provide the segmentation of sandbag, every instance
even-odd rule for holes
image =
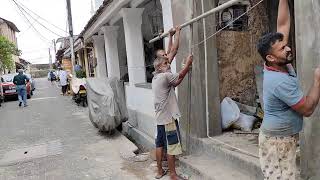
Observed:
[[[226,98],[225,97],[221,103],[221,109],[222,125],[222,129],[227,129],[235,122],[239,119],[240,115],[240,110],[237,105],[231,98],[227,97]]]
[[[238,121],[235,122],[232,126],[236,129],[240,129],[242,131],[248,132],[252,131],[254,123],[256,120],[257,119],[253,116],[248,115],[241,113],[240,112],[240,116],[238,120]]]
[[[86,83],[87,87],[87,94],[89,113],[89,118],[93,125],[101,131],[108,132],[113,130],[119,126],[123,122],[127,121],[128,117],[128,113],[126,105],[124,87],[124,83],[116,78],[88,78]]]

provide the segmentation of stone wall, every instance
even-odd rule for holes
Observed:
[[[297,57],[297,66],[299,78],[304,92],[307,93],[312,85],[313,81],[313,71],[316,67],[320,65],[319,61],[320,53],[320,35],[318,32],[320,28],[320,1],[315,1],[307,0],[303,1],[299,0],[295,0],[295,14]],[[304,179],[312,180],[316,180],[320,179],[320,145],[319,141],[320,133],[319,128],[320,130],[320,111],[319,106],[314,113],[310,118],[305,118],[304,123],[304,127],[303,132],[300,136],[301,156],[301,173]]]
[[[259,5],[249,13],[248,27],[248,31],[236,32],[238,31],[223,31],[217,35],[217,47],[219,63],[220,85],[220,98],[222,99],[227,96],[248,105],[253,105],[255,101],[257,92],[256,88],[254,68],[257,65],[263,65],[263,62],[256,49],[256,45],[258,40],[261,35],[268,31],[268,19],[265,6],[263,3]],[[253,0],[253,5],[260,1],[257,0]]]

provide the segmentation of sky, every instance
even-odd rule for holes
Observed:
[[[18,4],[22,4],[26,12],[22,10],[36,30],[32,27],[22,14],[19,9],[15,4],[13,0],[0,0],[0,17],[13,22],[18,28],[20,32],[16,34],[18,42],[18,47],[22,52],[21,58],[22,58],[34,64],[42,64],[49,63],[49,47],[54,62],[55,58],[53,44],[52,40],[59,38],[59,36],[68,36],[67,28],[66,0],[15,0]],[[91,16],[91,0],[71,0],[71,1],[74,35],[79,34],[87,23]],[[44,26],[40,25],[26,13],[27,12]],[[28,10],[32,11],[44,19],[39,18]],[[57,28],[49,24],[57,26]],[[50,32],[49,30],[53,31],[54,33]],[[43,26],[47,28],[46,30]],[[59,48],[58,43],[57,48]]]

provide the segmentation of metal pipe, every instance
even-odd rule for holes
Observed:
[[[183,24],[180,25],[181,28],[183,28],[190,25],[191,24],[200,20],[214,13],[221,11],[234,5],[235,4],[239,3],[243,0],[231,0],[211,10],[206,12],[199,16],[188,21]],[[150,40],[149,43],[152,43],[163,38],[168,36],[169,35],[169,31],[165,33],[164,33],[159,36],[155,38]]]
[[[204,41],[204,51],[205,69],[205,84],[206,82],[205,89],[205,93],[206,101],[205,105],[206,105],[205,109],[206,117],[207,135],[209,137],[210,137],[209,118],[209,106],[208,99],[209,101],[208,92],[208,61],[207,54],[208,56],[207,49],[207,41]],[[203,36],[204,40],[207,39],[206,23],[206,19],[204,17],[203,20]],[[205,12],[204,4],[204,0],[201,0],[201,6],[203,15]]]
[[[191,126],[190,128],[191,122],[191,92],[192,88],[191,84],[192,78],[192,67],[191,67],[188,74],[188,97],[187,120],[187,131],[186,136],[187,140],[186,145],[187,149],[187,153],[190,154],[191,150],[190,146],[191,132]],[[193,54],[192,52],[193,36],[193,24],[190,24],[190,31],[189,48],[189,52]],[[194,11],[194,4],[193,0],[191,0],[189,1],[190,5],[190,19],[194,18],[193,17]]]

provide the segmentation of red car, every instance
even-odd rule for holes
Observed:
[[[1,77],[2,88],[3,90],[3,95],[5,99],[9,97],[17,97],[16,85],[13,83],[13,79],[16,74],[6,74]],[[28,99],[31,98],[31,85],[29,81],[26,85],[27,91],[27,97]]]

